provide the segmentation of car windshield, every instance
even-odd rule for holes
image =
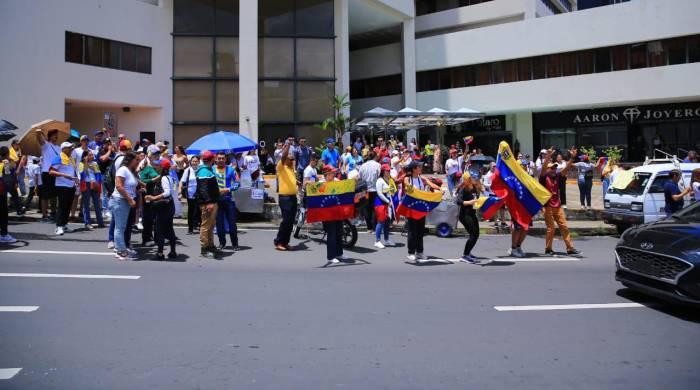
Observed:
[[[629,183],[624,189],[614,188],[610,188],[609,192],[620,194],[626,194],[635,196],[642,195],[650,179],[652,174],[647,172],[634,172],[632,179]]]
[[[700,222],[700,201],[696,201],[696,202],[684,208],[673,215],[673,217],[688,221],[696,222]]]

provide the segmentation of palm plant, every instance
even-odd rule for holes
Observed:
[[[330,105],[334,115],[325,119],[322,123],[313,126],[324,131],[331,131],[334,133],[336,140],[340,141],[345,133],[352,125],[353,120],[348,116],[345,115],[345,111],[348,110],[351,104],[346,93],[342,95],[334,95],[330,100]]]

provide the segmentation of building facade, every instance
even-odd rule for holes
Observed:
[[[657,147],[676,154],[700,144],[700,22],[700,2],[683,0],[640,0],[585,3],[585,7],[609,4],[580,11],[575,0],[64,0],[0,1],[0,45],[6,52],[0,67],[0,116],[23,128],[47,118],[66,120],[83,133],[104,127],[133,138],[167,139],[184,145],[213,130],[232,130],[267,143],[288,135],[305,136],[315,144],[331,134],[314,126],[332,113],[328,102],[333,95],[350,95],[353,117],[377,106],[389,109],[472,108],[488,114],[484,120],[453,128],[430,128],[398,136],[450,144],[469,134],[490,154],[501,139],[509,140],[520,150],[531,153],[548,146],[567,147],[573,144],[602,148],[612,144],[623,148],[628,159],[638,159]]]

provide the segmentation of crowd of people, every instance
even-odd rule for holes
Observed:
[[[134,145],[122,133],[114,140],[101,129],[93,133],[93,140],[84,134],[77,142],[58,142],[58,130],[36,130],[36,141],[41,147],[41,156],[24,156],[17,141],[0,149],[0,242],[11,243],[16,241],[7,231],[8,195],[17,214],[23,216],[37,194],[43,222],[54,224],[56,236],[71,232],[70,221],[79,221],[85,230],[106,228],[107,245],[119,260],[136,260],[139,254],[132,248],[132,232],[140,233],[142,246],[155,248],[154,260],[177,259],[177,237],[173,228],[173,218],[183,217],[183,202],[187,205],[187,234],[199,234],[202,258],[218,258],[224,249],[238,250],[237,211],[234,193],[242,186],[266,188],[263,174],[275,174],[277,202],[283,217],[272,246],[279,251],[294,250],[290,243],[295,217],[306,186],[312,183],[354,178],[361,185],[365,194],[356,205],[357,216],[374,236],[374,247],[381,249],[396,246],[390,239],[391,224],[400,222],[396,210],[397,198],[411,189],[444,193],[443,198],[452,200],[459,206],[459,220],[469,234],[460,260],[470,263],[479,262],[473,251],[479,237],[479,219],[475,205],[480,196],[493,194],[492,183],[497,165],[492,162],[474,171],[471,158],[484,156],[480,149],[450,145],[446,150],[447,159],[443,163],[441,147],[429,141],[421,148],[414,138],[405,145],[391,136],[387,140],[380,135],[372,145],[360,136],[344,148],[336,146],[336,139],[328,138],[323,149],[310,146],[304,137],[279,139],[270,154],[264,146],[255,151],[232,154],[206,152],[188,156],[182,146],[176,144],[171,154],[167,140],[153,144],[146,138]],[[542,210],[547,227],[545,253],[554,254],[552,246],[556,227],[560,229],[568,254],[578,254],[572,243],[566,220],[566,179],[570,170],[576,170],[582,208],[590,210],[595,164],[574,148],[564,153],[544,148],[533,162],[529,154],[517,153],[517,164],[552,194]],[[419,262],[427,259],[423,242],[427,221],[423,218],[406,218],[408,259]],[[677,186],[677,173],[673,171],[665,189],[669,214],[682,206],[683,196],[694,190],[696,199],[700,198],[700,172],[693,172],[693,184],[682,192]],[[327,260],[333,264],[347,259],[342,250],[342,222],[329,221],[322,223],[327,236]],[[521,248],[529,227],[511,221],[512,237],[509,255],[525,257]],[[498,227],[507,226],[503,206],[492,220]],[[613,163],[601,178],[611,183],[619,169]],[[440,178],[424,175],[423,170],[446,174],[446,191]],[[693,152],[687,159],[698,159]],[[163,253],[167,241],[169,253]]]

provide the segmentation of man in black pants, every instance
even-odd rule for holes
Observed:
[[[68,227],[68,220],[76,188],[79,182],[76,166],[71,153],[73,148],[73,144],[69,142],[63,142],[60,147],[60,151],[59,155],[55,157],[50,167],[49,174],[55,178],[55,189],[58,200],[58,207],[56,219],[56,226],[55,235],[61,235],[72,230]]]
[[[374,214],[374,206],[377,195],[376,190],[376,182],[381,174],[381,164],[377,161],[380,157],[373,151],[368,152],[368,161],[360,166],[359,175],[362,180],[366,183],[368,197],[364,208],[365,218],[367,226],[369,232],[374,232],[376,222]]]

